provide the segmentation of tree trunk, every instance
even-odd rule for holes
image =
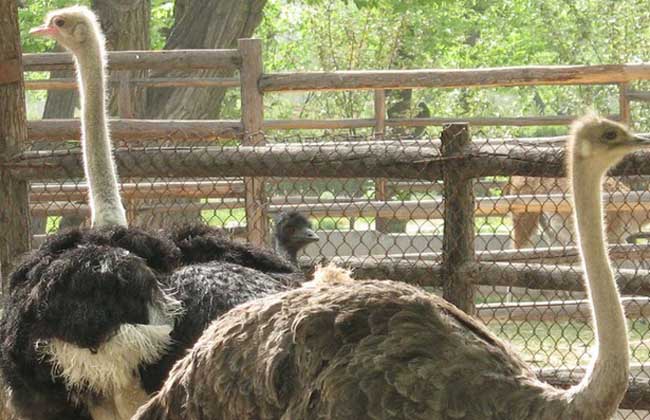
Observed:
[[[175,20],[164,49],[210,49],[237,48],[237,39],[251,37],[263,17],[263,10],[266,0],[176,0],[174,12]],[[163,89],[149,89],[147,93],[147,117],[157,119],[216,119],[220,114],[221,106],[225,93],[225,88],[165,88]],[[195,223],[200,221],[200,211],[187,211],[174,214],[156,213],[136,214],[136,224],[150,228],[164,228],[185,223]],[[233,72],[213,71],[198,71],[191,73],[194,77],[208,77],[231,76]],[[167,204],[192,203],[190,199],[167,199],[149,200],[160,207]],[[188,77],[188,71],[153,72],[154,77]]]
[[[0,62],[0,164],[7,158],[20,150],[27,140],[26,116],[24,88],[22,77],[20,35],[18,24],[18,15],[15,0],[0,0]],[[30,243],[29,238],[28,192],[27,183],[16,179],[0,165],[0,195],[2,202],[0,210],[0,280],[4,291],[7,285],[6,279],[21,253],[28,251]],[[7,396],[4,380],[0,379],[0,419],[16,420],[6,405]]]
[[[251,37],[263,17],[263,8],[267,0],[177,0],[175,6],[175,22],[164,49],[204,49],[237,48],[237,39]],[[218,88],[165,88],[163,89],[150,89],[147,94],[147,114],[149,118],[196,119],[214,119],[219,116],[221,103],[226,89]],[[232,75],[221,71],[212,70],[193,72],[195,77],[215,77]],[[187,76],[188,72],[156,72],[154,76],[163,77]]]
[[[150,0],[92,0],[92,6],[98,15],[107,41],[107,49],[112,51],[129,50],[148,50],[150,46],[149,30],[150,24],[151,4]],[[145,102],[145,93],[143,88],[131,89],[130,94],[131,102],[130,107],[133,111],[136,118],[144,114]],[[118,117],[118,112],[116,88],[112,86],[110,97],[110,114]],[[129,78],[142,78],[146,76],[146,71],[127,71]],[[111,74],[112,79],[118,74]]]

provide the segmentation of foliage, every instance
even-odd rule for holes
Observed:
[[[500,66],[622,63],[644,61],[650,52],[650,11],[645,0],[552,0],[541,2],[530,0],[506,0],[495,2],[484,0],[268,0],[265,10],[265,18],[255,34],[264,40],[264,63],[266,72],[313,70],[336,70],[414,68],[470,68]],[[427,103],[433,116],[504,116],[573,115],[592,107],[605,114],[618,112],[617,88],[613,86],[555,87],[550,86],[492,89],[428,89],[414,91],[413,108],[420,100]],[[373,113],[372,92],[333,92],[329,93],[268,94],[265,100],[267,118],[347,118],[370,117]],[[26,36],[29,28],[41,23],[45,11],[75,3],[89,4],[89,0],[33,0],[20,14],[24,48],[26,52],[44,51],[51,47],[48,41]],[[152,0],[151,40],[153,48],[161,48],[173,22],[173,0]],[[225,98],[223,118],[239,116],[238,92],[234,90]],[[650,128],[650,110],[639,105],[633,105],[633,116],[640,129]],[[517,133],[530,135],[559,133],[565,128],[540,128]]]
[[[379,69],[398,68],[468,68],[501,66],[623,63],[643,61],[650,50],[650,9],[643,0],[582,0],[578,1],[556,0],[541,2],[530,0],[509,0],[490,2],[485,0],[427,1],[370,0],[364,1],[320,0],[270,0],[266,10],[266,17],[258,32],[265,43],[265,65],[267,71]],[[592,107],[606,114],[618,112],[617,88],[606,87],[533,87],[490,89],[435,89],[415,91],[413,104],[423,101],[429,105],[434,116],[521,116],[576,114]],[[301,118],[366,117],[372,114],[372,95],[338,91],[337,93],[293,95],[268,95],[269,118]],[[648,113],[641,110],[633,114],[642,127],[648,127]],[[565,129],[541,128],[525,134],[551,134]]]

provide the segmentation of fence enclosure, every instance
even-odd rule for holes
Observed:
[[[586,318],[586,301],[579,299],[538,301],[529,290],[555,290],[570,293],[554,297],[564,299],[584,289],[574,245],[509,249],[477,234],[476,219],[502,218],[518,214],[571,213],[565,192],[534,191],[530,194],[503,194],[504,177],[564,177],[563,139],[473,139],[472,131],[482,126],[536,126],[569,124],[575,116],[386,119],[386,89],[610,84],[619,86],[619,114],[611,117],[630,124],[630,102],[650,100],[650,93],[631,90],[630,83],[650,79],[650,65],[555,66],[460,70],[412,70],[263,74],[262,47],[259,40],[246,39],[230,50],[109,52],[109,70],[114,74],[120,118],[110,122],[119,174],[131,222],[142,212],[196,212],[243,208],[246,221],[245,234],[252,243],[270,243],[269,218],[281,210],[294,209],[316,217],[372,218],[377,237],[392,237],[384,255],[360,239],[368,255],[342,256],[336,246],[330,259],[353,267],[357,278],[394,279],[443,290],[444,298],[487,322],[499,321],[502,334],[511,323]],[[81,133],[78,119],[28,121],[23,128],[20,121],[0,122],[0,180],[6,211],[14,220],[2,224],[26,235],[29,217],[87,215],[86,194],[78,142]],[[134,87],[161,88],[170,87],[240,87],[242,116],[240,120],[188,121],[134,119],[130,96]],[[374,91],[374,118],[335,120],[265,120],[263,101],[265,92],[367,90]],[[647,269],[629,265],[650,257],[650,245],[615,243],[609,248],[617,270],[629,318],[644,319],[650,312],[650,279]],[[439,220],[443,227],[440,244],[435,234],[420,248],[398,249],[399,235],[391,234],[387,222],[392,219],[409,223],[414,220]],[[371,128],[375,133],[370,137],[299,142],[274,142],[270,130]],[[606,193],[608,210],[615,214],[649,216],[650,193],[640,190]],[[216,69],[239,73],[239,77],[207,78],[130,78],[129,70],[181,70]],[[22,67],[25,72],[61,70],[73,66],[70,54],[24,54]],[[386,127],[443,126],[441,140],[389,138]],[[611,176],[650,176],[650,153],[639,153],[629,157],[612,171]],[[344,189],[347,197],[328,197],[309,183],[324,180],[343,183],[354,178],[366,195]],[[26,238],[2,234],[2,273],[26,248]],[[638,410],[650,409],[650,386],[633,383],[622,407]],[[27,90],[76,89],[74,79],[26,80]],[[557,369],[543,372],[548,381],[565,387],[577,381],[582,373]],[[493,302],[479,288],[487,287],[509,296],[518,287],[527,298],[514,302]],[[151,201],[161,197],[192,200],[163,206]],[[5,126],[19,133],[26,128],[27,138],[1,131]],[[30,206],[19,194],[29,184]],[[6,138],[24,142],[24,146],[1,143]],[[408,191],[409,199],[398,199],[395,192]],[[46,148],[27,147],[32,143],[48,143]],[[35,241],[42,241],[43,233],[36,234]]]

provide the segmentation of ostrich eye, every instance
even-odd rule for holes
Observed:
[[[57,27],[62,27],[66,24],[65,23],[64,19],[60,18],[55,18],[53,22]]]
[[[603,134],[603,138],[608,141],[609,141],[613,140],[617,138],[617,134],[616,131],[611,130],[613,131],[608,131]]]

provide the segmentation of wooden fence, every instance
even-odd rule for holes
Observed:
[[[359,278],[392,278],[444,289],[445,297],[469,313],[475,312],[473,294],[475,284],[571,290],[582,290],[581,274],[573,268],[561,266],[551,272],[531,263],[512,263],[516,256],[501,255],[501,259],[474,252],[474,215],[505,215],[518,206],[532,206],[542,201],[534,196],[475,198],[476,178],[491,176],[564,176],[562,139],[497,141],[491,144],[472,141],[469,126],[532,126],[568,124],[574,116],[516,117],[434,118],[386,119],[386,89],[610,84],[619,86],[620,113],[611,117],[630,123],[630,101],[650,101],[650,93],[631,90],[630,83],[650,79],[650,65],[556,66],[458,70],[413,70],[264,74],[260,40],[240,40],[237,49],[219,50],[109,52],[109,69],[120,73],[110,82],[116,84],[120,118],[110,121],[113,137],[130,145],[115,152],[121,179],[149,177],[182,178],[227,177],[233,181],[151,182],[146,189],[126,181],[122,186],[125,197],[148,198],[164,192],[165,196],[226,198],[246,209],[248,239],[257,244],[266,241],[268,213],[289,206],[314,214],[388,218],[439,217],[446,221],[442,253],[414,261],[406,255],[394,258],[349,260]],[[5,217],[0,218],[0,266],[6,274],[19,254],[29,247],[29,215],[54,211],[43,203],[84,200],[85,190],[65,183],[54,191],[47,185],[83,176],[79,150],[26,151],[22,146],[28,141],[62,142],[80,138],[80,126],[77,120],[28,121],[11,113],[0,118],[0,188],[10,198],[3,203]],[[188,121],[136,120],[129,106],[132,87],[240,87],[243,113],[240,120]],[[334,120],[264,120],[263,94],[276,91],[373,90],[375,118]],[[376,200],[355,208],[350,201],[323,203],[317,198],[298,202],[265,198],[263,183],[286,177],[307,178],[359,178],[376,180]],[[376,141],[293,145],[265,145],[263,133],[270,130],[366,128],[374,128]],[[445,199],[411,203],[386,201],[385,187],[407,181],[441,189]],[[394,142],[383,140],[385,127],[402,126],[410,127],[444,125],[442,142]],[[128,69],[179,70],[218,69],[240,73],[238,77],[208,78],[129,78]],[[68,53],[22,55],[22,71],[49,71],[71,68],[72,60]],[[650,297],[650,283],[647,272],[619,270],[619,282],[622,292]],[[641,174],[650,175],[650,153],[632,155],[612,171],[612,175]],[[76,89],[74,79],[27,80],[25,89]],[[649,198],[646,193],[623,197],[612,196],[610,206],[634,204],[648,208]],[[240,139],[240,147],[183,146],[183,142],[233,140]],[[546,204],[538,204],[536,210],[567,205],[561,197],[544,196]],[[143,147],[134,143],[162,139],[175,142],[176,147]],[[19,75],[0,81],[22,95]],[[650,397],[629,403],[637,408],[650,408]],[[83,204],[71,210],[62,205],[60,213],[89,211]],[[565,249],[560,257],[575,260],[576,253]],[[31,210],[25,193],[29,182],[32,186]],[[635,247],[634,251],[644,256],[648,248]],[[490,308],[483,306],[479,315],[483,317]],[[547,248],[536,255],[557,252]],[[645,395],[647,388],[632,391]],[[7,143],[3,138],[10,138],[19,144]]]

